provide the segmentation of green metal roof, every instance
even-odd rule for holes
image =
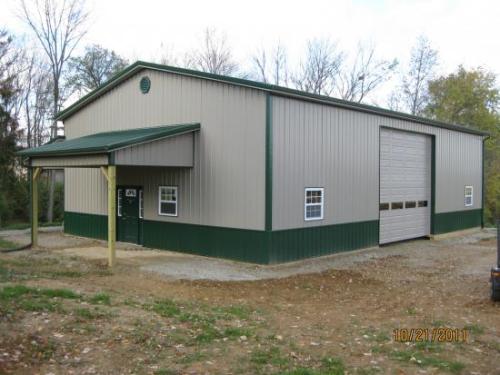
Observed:
[[[121,148],[126,147],[167,137],[195,131],[200,129],[200,124],[182,124],[176,125],[142,128],[127,130],[98,133],[82,137],[67,140],[59,142],[48,143],[40,147],[23,150],[17,153],[20,156],[34,157],[74,155],[104,153],[108,153]]]
[[[57,120],[64,120],[117,85],[144,69],[148,69],[211,80],[262,90],[270,93],[274,95],[294,98],[304,100],[318,102],[342,108],[399,119],[406,120],[441,128],[483,136],[489,135],[488,133],[469,127],[447,123],[399,112],[364,104],[339,99],[327,96],[314,94],[275,85],[233,77],[219,75],[187,69],[152,63],[137,61],[120,72],[103,84],[64,110],[58,113],[56,117]]]

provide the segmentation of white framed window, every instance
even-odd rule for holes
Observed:
[[[144,216],[144,212],[143,195],[143,191],[141,188],[139,191],[139,218],[141,218],[141,220]]]
[[[117,216],[120,217],[122,216],[122,203],[123,191],[122,189],[118,189],[117,192]]]
[[[178,190],[177,186],[160,186],[159,189],[159,212],[158,210],[159,215],[170,216],[177,216],[178,194]]]
[[[473,206],[473,186],[465,186],[465,195],[464,202],[465,206]]]
[[[305,188],[304,221],[321,220],[323,219],[324,197],[324,188]]]

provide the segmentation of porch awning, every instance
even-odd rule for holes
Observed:
[[[60,167],[97,166],[111,164],[121,165],[162,166],[192,166],[193,160],[193,132],[200,130],[200,124],[196,123],[153,127],[98,133],[82,137],[51,143],[35,148],[18,151],[18,155],[30,158],[31,166],[52,167]]]

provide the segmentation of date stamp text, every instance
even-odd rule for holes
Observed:
[[[393,330],[393,337],[394,341],[399,342],[440,342],[444,343],[449,342],[467,342],[468,340],[469,333],[467,329],[450,328],[444,327],[440,327],[438,328],[399,328]]]

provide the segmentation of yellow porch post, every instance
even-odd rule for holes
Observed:
[[[38,246],[38,178],[41,172],[41,167],[36,167],[32,176],[32,182],[31,180],[32,188],[32,213],[31,211],[32,219],[31,223],[32,243],[33,248]]]
[[[116,241],[116,166],[111,165],[107,167],[108,191],[108,253],[108,263],[109,267],[113,267],[115,263],[116,253],[115,245]]]

